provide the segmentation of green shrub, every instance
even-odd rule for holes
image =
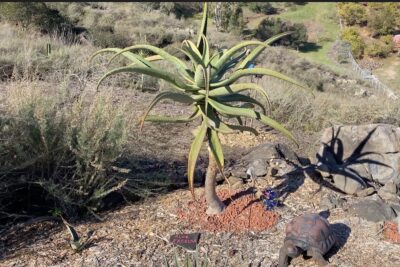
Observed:
[[[225,2],[221,3],[221,12],[220,19],[221,21],[220,25],[223,31],[226,32],[230,32],[232,31],[236,33],[241,33],[244,27],[245,22],[244,24],[243,12],[242,8],[236,3]]]
[[[199,2],[162,2],[158,3],[150,2],[144,2],[139,5],[141,5],[148,10],[159,10],[163,13],[167,14],[168,15],[173,14],[179,19],[183,17],[186,18],[191,17],[196,14],[200,12],[201,12],[201,3]]]
[[[363,55],[364,51],[365,45],[364,41],[356,29],[352,27],[346,27],[342,32],[341,36],[342,40],[349,42],[351,46],[352,53],[354,57],[359,58]]]
[[[17,24],[25,28],[32,26],[39,28],[42,32],[46,33],[61,32],[69,31],[73,28],[71,24],[65,17],[61,16],[57,10],[48,8],[45,3],[19,2],[13,3],[9,2],[7,3],[0,3],[0,17],[6,21]]]
[[[340,18],[344,20],[345,24],[350,26],[355,25],[361,25],[365,24],[367,20],[367,16],[365,7],[362,5],[358,3],[338,3],[338,14]]]
[[[391,35],[386,35],[382,36],[379,38],[381,42],[382,41],[384,44],[389,45],[393,45],[394,41],[393,43],[393,36]]]
[[[399,26],[399,19],[400,13],[397,7],[397,3],[378,3],[372,4],[371,2],[370,6],[368,18],[368,26],[373,32],[373,36],[393,34]]]
[[[289,31],[293,31],[294,33],[279,40],[275,43],[280,45],[289,46],[287,47],[297,48],[299,47],[308,40],[306,27],[301,23],[297,23],[293,24],[289,22],[281,20],[280,18],[266,18],[260,22],[256,31],[256,38],[263,40],[267,39],[277,34]]]
[[[262,13],[268,15],[277,13],[277,9],[272,6],[271,3],[267,2],[250,2],[248,5],[249,9],[254,12],[257,13]]]
[[[111,26],[98,26],[93,28],[89,31],[90,37],[91,38],[94,45],[103,48],[112,47],[116,46],[117,47],[124,47],[130,44],[130,40],[128,38],[121,34],[115,33],[113,27]]]
[[[116,107],[110,94],[100,94],[94,97],[82,95],[73,102],[59,93],[40,89],[30,83],[24,85],[17,84],[10,89],[5,100],[5,108],[0,115],[0,136],[1,140],[0,175],[0,212],[16,212],[15,203],[23,203],[23,207],[19,208],[29,212],[34,202],[43,199],[47,200],[50,206],[55,205],[61,208],[64,213],[75,216],[77,211],[85,209],[95,210],[103,206],[102,200],[111,192],[120,188],[125,182],[109,174],[112,162],[119,156],[126,141],[129,128],[131,124],[125,108],[125,104]],[[35,189],[42,194],[31,197]]]
[[[374,41],[366,45],[364,53],[365,52],[368,56],[375,57],[383,57],[383,58],[388,56],[392,49],[390,45],[383,44],[377,41]]]

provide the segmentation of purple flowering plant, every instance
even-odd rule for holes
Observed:
[[[261,198],[262,202],[265,207],[266,210],[271,210],[275,208],[278,204],[278,200],[277,199],[278,195],[277,194],[274,190],[270,188],[265,188],[267,189],[263,190]]]

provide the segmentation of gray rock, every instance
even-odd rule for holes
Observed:
[[[232,189],[238,189],[243,185],[243,181],[242,179],[237,177],[232,176],[228,178],[228,180],[230,184]],[[226,181],[224,182],[227,184],[229,184]]]
[[[389,220],[391,220],[396,217],[396,214],[389,204],[387,204],[380,199],[375,197],[371,197],[369,198],[365,198],[357,203],[353,204],[350,208],[350,212],[354,215],[362,218],[368,221],[375,222],[379,222]]]
[[[359,176],[359,180],[356,180],[352,178],[345,175],[339,174],[334,174],[333,177],[333,185],[340,190],[348,194],[354,195],[355,194],[360,191],[364,190],[366,188],[366,184],[359,181],[363,181],[362,180]]]
[[[391,181],[396,185],[400,185],[400,174],[398,168],[400,165],[400,128],[389,124],[367,124],[369,125],[342,126],[338,125],[324,130],[318,144],[318,150],[316,157],[317,170],[325,177],[333,176],[341,190],[344,189],[346,193],[353,194],[358,190],[362,190],[367,186],[360,181],[360,185],[355,185],[350,179],[349,173],[355,174],[365,180],[374,182],[383,185]],[[339,175],[336,179],[334,174]],[[338,174],[337,170],[342,170]],[[351,186],[346,184],[351,183]]]
[[[340,208],[343,207],[345,200],[341,198],[340,197],[340,196],[333,194],[327,194],[322,197],[320,201],[320,209],[323,210],[328,210],[336,208]]]
[[[231,175],[236,177],[243,178],[248,178],[253,175],[253,177],[263,177],[267,175],[269,168],[271,168],[271,161],[274,165],[274,168],[279,175],[282,175],[293,170],[293,164],[299,164],[298,158],[296,154],[288,147],[284,145],[280,144],[274,144],[268,143],[266,144],[262,144],[257,146],[244,156],[236,162],[234,166],[229,169]]]
[[[384,191],[388,193],[390,193],[396,195],[397,193],[397,186],[394,181],[390,181],[386,183],[380,190],[380,191]]]
[[[375,192],[375,189],[373,187],[369,187],[367,188],[366,188],[357,192],[356,191],[356,196],[361,197],[365,197],[371,195]]]
[[[256,159],[249,164],[247,170],[246,169],[246,174],[249,176],[253,175],[257,177],[261,177],[266,175],[267,173],[267,169],[269,165],[266,159],[258,158],[260,159]]]

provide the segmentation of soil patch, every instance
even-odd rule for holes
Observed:
[[[206,203],[204,195],[197,203],[193,199],[184,205],[185,209],[180,208],[177,213],[178,217],[182,220],[186,221],[193,225],[199,226],[201,229],[214,232],[234,232],[236,233],[248,231],[263,231],[273,227],[278,223],[279,218],[279,214],[273,211],[267,211],[259,199],[258,200],[250,190],[242,191],[238,190],[220,189],[217,193],[221,200],[227,205],[226,209],[221,215],[209,216],[206,213]]]
[[[398,231],[398,225],[392,222],[385,222],[384,227],[384,235],[386,239],[394,243],[400,243],[400,234]]]

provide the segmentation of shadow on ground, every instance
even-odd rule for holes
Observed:
[[[305,42],[299,49],[300,52],[304,53],[311,52],[316,52],[320,50],[323,47],[315,43],[309,42]]]

